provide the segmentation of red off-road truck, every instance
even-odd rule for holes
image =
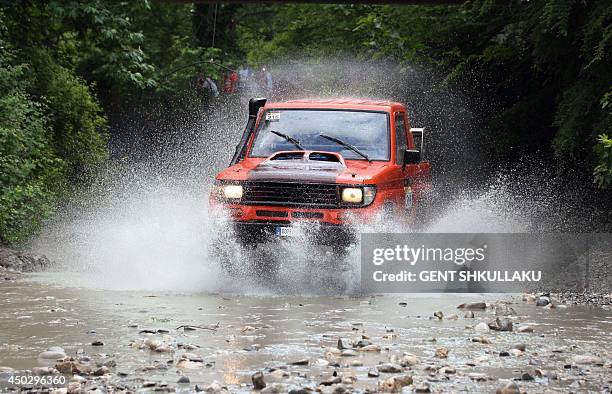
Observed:
[[[251,99],[249,103],[249,119],[229,167],[218,174],[210,198],[210,205],[215,212],[220,208],[228,214],[237,240],[243,244],[254,244],[277,237],[308,236],[317,244],[346,245],[356,240],[355,223],[370,223],[376,221],[413,221],[417,215],[423,195],[430,187],[430,163],[423,159],[423,129],[411,129],[406,107],[398,102],[352,99],[307,100],[267,103],[265,99]]]

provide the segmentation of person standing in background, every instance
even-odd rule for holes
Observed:
[[[238,86],[241,91],[245,90],[247,86],[248,81],[251,75],[250,69],[248,65],[241,65],[241,66],[238,72]]]
[[[223,91],[226,93],[235,93],[237,92],[238,74],[234,71],[230,69],[229,71],[224,74],[224,87]]]
[[[267,96],[271,96],[273,91],[273,81],[272,76],[269,70],[264,67],[262,70],[263,76],[263,84],[264,90]]]

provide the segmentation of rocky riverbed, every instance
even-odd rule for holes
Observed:
[[[10,375],[66,376],[66,383],[57,387],[54,392],[77,392],[94,390],[102,392],[260,392],[264,393],[423,392],[581,392],[586,391],[611,392],[612,351],[609,339],[612,323],[610,306],[596,307],[566,305],[554,295],[463,295],[459,294],[320,297],[155,293],[95,290],[55,285],[52,276],[29,274],[3,281],[0,285],[0,388],[4,390],[36,390],[38,386],[9,384]]]

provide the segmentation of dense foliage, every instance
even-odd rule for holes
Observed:
[[[64,163],[54,152],[52,131],[45,113],[47,109],[45,105],[32,100],[26,92],[27,85],[22,82],[29,69],[24,64],[11,65],[12,56],[2,44],[0,50],[0,241],[9,242],[17,241],[37,228],[42,218],[49,214],[56,194],[60,188],[63,177]]]
[[[58,198],[90,181],[108,157],[108,115],[134,101],[173,103],[168,97],[181,98],[198,72],[219,80],[224,67],[245,62],[258,66],[305,57],[315,60],[344,55],[351,58],[390,60],[402,66],[418,64],[445,76],[444,83],[465,92],[482,118],[491,143],[488,147],[492,157],[500,163],[518,160],[526,153],[537,153],[553,157],[558,169],[579,168],[602,188],[612,187],[611,141],[612,109],[612,3],[594,0],[514,1],[471,0],[460,6],[342,5],[321,4],[263,5],[161,3],[142,0],[128,2],[68,0],[18,1],[0,0],[0,195],[0,242],[18,242],[32,233],[52,210]]]

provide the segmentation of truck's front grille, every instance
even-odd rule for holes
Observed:
[[[298,183],[286,182],[248,182],[244,184],[244,193],[242,199],[242,204],[253,205],[272,205],[302,207],[311,207],[334,208],[340,205],[339,189],[337,185],[333,184]]]

